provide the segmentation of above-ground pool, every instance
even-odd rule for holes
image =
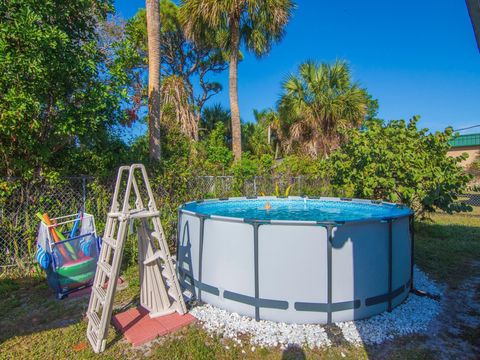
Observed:
[[[409,208],[385,202],[351,199],[291,197],[285,198],[259,197],[204,200],[187,203],[180,207],[177,252],[179,278],[183,287],[190,290],[198,300],[229,311],[261,319],[292,323],[327,323],[365,318],[389,310],[398,305],[407,297],[412,284],[413,267],[412,254],[412,213]]]

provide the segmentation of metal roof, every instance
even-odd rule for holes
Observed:
[[[475,133],[477,134],[472,134],[460,135],[449,141],[450,145],[454,148],[456,147],[475,146],[480,146],[480,133]]]

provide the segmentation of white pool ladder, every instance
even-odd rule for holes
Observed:
[[[129,222],[139,219],[138,232],[140,287],[140,304],[150,312],[150,317],[155,317],[177,312],[184,315],[187,311],[168,247],[145,168],[142,164],[134,164],[130,166],[123,166],[119,168],[111,208],[107,216],[107,220],[87,313],[88,322],[87,336],[95,353],[104,352],[112,313],[114,296],[119,275],[123,251],[127,236]],[[126,183],[122,209],[119,208],[118,196],[124,180],[124,174],[129,174]],[[141,189],[147,192],[148,198],[147,209],[143,203]],[[134,205],[131,209],[130,198],[132,187],[135,195]],[[142,188],[139,188],[136,176],[141,179]]]

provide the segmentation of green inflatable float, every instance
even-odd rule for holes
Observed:
[[[96,259],[91,257],[86,257],[70,262],[56,269],[57,278],[59,283],[59,286],[63,288],[66,287],[72,288],[80,284],[86,283],[93,279],[95,274],[96,266]]]

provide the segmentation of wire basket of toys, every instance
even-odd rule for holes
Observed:
[[[41,220],[38,232],[36,258],[41,267],[46,271],[48,284],[55,292],[58,299],[62,299],[71,293],[91,285],[94,279],[100,246],[100,240],[97,234],[93,215],[85,213],[74,214],[55,218],[51,218],[46,214],[36,213],[37,217]]]

